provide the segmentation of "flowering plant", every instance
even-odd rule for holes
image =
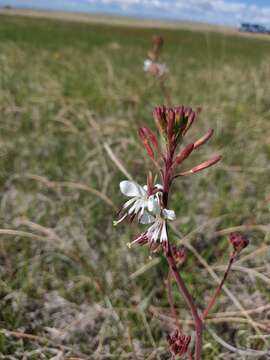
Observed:
[[[157,135],[146,127],[139,128],[139,136],[140,140],[157,171],[157,176],[153,176],[152,171],[147,174],[147,185],[142,186],[132,181],[121,181],[120,186],[121,192],[130,199],[123,204],[119,214],[119,220],[114,223],[116,225],[128,218],[130,223],[136,219],[140,224],[149,226],[143,231],[128,245],[148,245],[151,251],[162,251],[168,261],[169,269],[169,274],[173,274],[179,288],[191,312],[195,325],[196,335],[194,359],[199,360],[202,358],[202,345],[203,323],[214,304],[222,288],[233,262],[239,253],[248,243],[247,239],[240,234],[231,234],[230,241],[234,249],[230,258],[229,264],[221,283],[204,311],[200,313],[176,266],[183,261],[186,256],[185,250],[171,245],[167,231],[168,222],[175,220],[176,216],[174,211],[169,208],[170,193],[173,182],[178,178],[194,174],[212,166],[221,160],[221,155],[216,155],[189,170],[181,170],[184,161],[196,150],[206,143],[212,136],[214,132],[211,128],[206,134],[196,141],[183,146],[184,140],[191,126],[196,120],[199,111],[195,112],[190,107],[180,106],[171,108],[161,106],[155,108],[153,114],[157,130],[161,138],[159,142]],[[180,326],[173,335],[168,337],[169,348],[173,358],[177,356],[182,357],[188,355],[190,359],[194,358],[189,348],[191,337],[182,333]],[[161,185],[154,182],[159,174]]]
[[[167,78],[169,74],[169,69],[167,65],[163,63],[160,63],[160,57],[162,48],[164,44],[164,40],[161,36],[155,35],[152,39],[152,44],[150,49],[147,54],[147,59],[144,60],[144,65],[143,67],[145,72],[150,74],[156,79],[159,84],[161,90],[168,104],[171,104],[171,97],[166,85]]]
[[[144,71],[149,73],[154,76],[161,79],[162,78],[169,72],[168,67],[164,64],[159,63],[152,61],[154,60],[146,59],[144,62]]]

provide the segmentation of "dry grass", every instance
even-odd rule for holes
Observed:
[[[0,359],[167,359],[165,334],[173,326],[161,279],[166,275],[166,262],[159,256],[149,261],[147,249],[130,250],[125,246],[132,234],[125,226],[113,229],[114,210],[121,202],[118,192],[118,181],[129,176],[143,183],[145,174],[145,154],[137,142],[136,128],[146,121],[152,128],[151,113],[153,106],[162,102],[162,96],[154,81],[143,74],[142,64],[152,32],[148,30],[111,28],[1,17],[0,68],[0,139],[1,229],[0,233],[1,311]],[[214,153],[223,152],[224,159],[221,165],[204,173],[181,181],[176,186],[172,204],[179,217],[171,233],[174,243],[185,243],[189,251],[189,258],[183,269],[183,274],[201,310],[222,270],[219,266],[225,264],[229,251],[225,235],[235,227],[247,231],[252,243],[232,272],[223,295],[209,322],[212,330],[227,343],[243,349],[251,348],[263,351],[269,348],[269,240],[269,174],[270,161],[269,55],[268,43],[213,34],[204,35],[195,32],[165,31],[167,50],[164,55],[173,75],[168,82],[174,104],[185,103],[204,108],[202,117],[190,133],[190,139],[195,139],[211,127],[216,129],[215,137],[206,148],[191,159],[190,166]],[[250,358],[228,350],[207,332],[204,350],[206,360]],[[181,319],[191,331],[190,316],[177,292],[173,289]]]

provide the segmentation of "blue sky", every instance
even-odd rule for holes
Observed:
[[[270,0],[0,0],[0,6],[7,5],[30,8],[75,11],[97,12],[110,14],[127,15],[179,20],[191,20],[232,25],[237,25],[241,22],[254,22],[270,26]]]

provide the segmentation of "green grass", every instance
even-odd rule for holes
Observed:
[[[162,58],[172,72],[167,84],[171,90],[173,103],[203,107],[201,118],[190,133],[190,142],[212,127],[216,130],[212,141],[189,160],[189,167],[216,153],[223,153],[224,159],[220,165],[190,178],[179,181],[175,186],[171,206],[176,210],[178,235],[171,233],[174,242],[180,245],[182,236],[189,234],[191,243],[211,266],[225,264],[229,254],[226,236],[219,236],[217,231],[235,226],[250,225],[248,234],[252,241],[245,255],[269,243],[269,174],[270,164],[269,41],[222,34],[182,30],[166,31],[127,28],[0,16],[0,228],[12,230],[12,235],[0,234],[0,325],[4,329],[29,333],[48,339],[53,342],[32,341],[0,334],[0,352],[3,359],[15,358],[50,359],[62,350],[66,357],[76,354],[86,359],[144,359],[151,354],[156,343],[161,359],[168,359],[165,339],[169,325],[155,314],[162,309],[168,315],[163,279],[168,268],[163,258],[149,270],[134,278],[130,275],[149,262],[147,249],[127,249],[126,244],[138,230],[123,225],[113,229],[112,222],[116,215],[111,203],[118,207],[122,202],[117,185],[124,177],[103,147],[105,142],[137,182],[144,183],[146,170],[150,164],[138,143],[137,128],[145,123],[154,128],[151,114],[154,106],[165,102],[156,81],[143,73],[142,66],[153,34],[163,34],[165,44]],[[228,281],[230,290],[246,309],[269,303],[269,284],[240,271],[234,271]],[[213,280],[191,251],[182,274],[202,310],[213,286]],[[263,341],[250,338],[256,332],[250,324],[226,322],[212,325],[213,329],[228,342],[240,347],[264,348]],[[239,359],[238,355],[229,355],[206,331],[204,359],[233,359]],[[244,268],[254,268],[269,276],[269,249],[241,264]],[[229,297],[223,295],[215,311],[239,310]],[[175,287],[175,298],[183,319],[190,316]],[[253,318],[260,322],[266,319],[263,314]],[[254,225],[268,225],[262,231]],[[27,232],[31,237],[13,231]],[[101,198],[94,190],[106,195]]]

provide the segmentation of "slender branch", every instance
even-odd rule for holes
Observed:
[[[168,106],[172,106],[172,103],[170,94],[167,87],[166,86],[164,82],[164,79],[161,79],[160,82],[160,87],[166,101]]]
[[[172,288],[172,272],[170,268],[168,274],[166,281],[167,293],[168,300],[170,305],[171,313],[171,314],[175,321],[175,323],[180,333],[182,333],[182,328],[179,321],[173,299]]]
[[[231,269],[233,263],[235,259],[235,253],[234,251],[230,257],[230,259],[227,268],[221,281],[219,285],[215,291],[210,301],[204,311],[202,315],[202,320],[205,320],[207,317],[210,311],[215,304],[219,295],[220,295],[222,288],[226,280]]]
[[[195,350],[195,360],[201,360],[202,352],[202,342],[203,328],[203,324],[201,319],[198,313],[197,308],[193,301],[192,297],[187,288],[180,274],[177,270],[176,264],[171,250],[170,244],[168,244],[168,250],[166,254],[166,257],[169,264],[171,270],[174,276],[180,291],[181,291],[182,295],[191,311],[195,324],[196,335]]]

